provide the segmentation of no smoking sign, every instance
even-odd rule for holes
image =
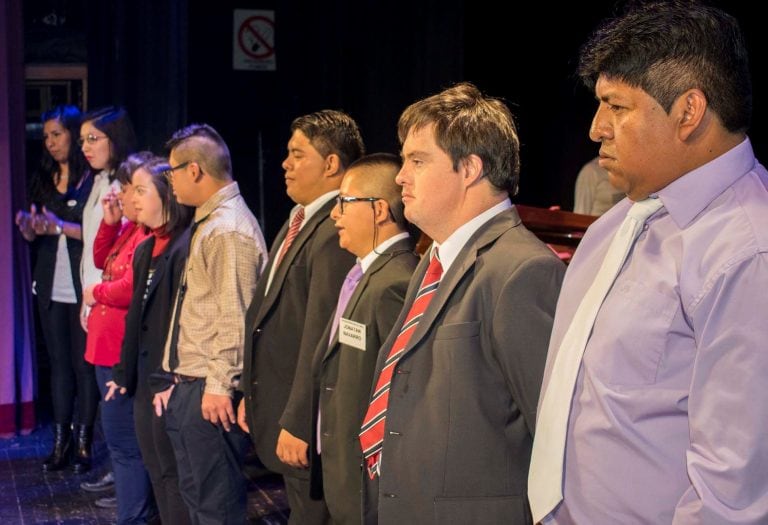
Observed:
[[[246,10],[236,9],[234,15],[233,69],[238,70],[249,70],[272,71],[276,70],[275,49],[275,22],[274,11],[262,10]]]

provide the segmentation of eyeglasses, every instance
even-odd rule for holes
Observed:
[[[82,147],[86,142],[90,145],[94,144],[98,141],[102,139],[107,139],[107,136],[96,136],[92,134],[88,134],[85,138],[81,137],[77,140],[78,145]]]
[[[340,214],[343,215],[344,213],[345,204],[356,202],[368,202],[372,203],[379,200],[382,200],[382,198],[376,197],[363,197],[341,196],[340,195],[336,197],[336,203],[339,208]]]
[[[193,161],[187,161],[181,163],[174,167],[169,165],[167,168],[162,171],[162,173],[168,181],[171,181],[173,176],[173,172],[177,170],[182,169],[188,165]]]

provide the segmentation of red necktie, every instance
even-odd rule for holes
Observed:
[[[279,266],[283,258],[298,234],[305,215],[303,207],[299,207],[291,222],[282,248],[278,256],[275,267]]]
[[[436,292],[443,272],[436,248],[415,299],[406,317],[400,332],[393,345],[377,381],[375,389],[361,428],[360,441],[368,472],[371,479],[380,473],[380,463],[390,385],[394,368],[404,351],[418,324]]]

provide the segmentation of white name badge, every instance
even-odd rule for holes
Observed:
[[[339,330],[339,342],[364,351],[366,350],[365,346],[366,338],[366,325],[343,318],[340,319]]]

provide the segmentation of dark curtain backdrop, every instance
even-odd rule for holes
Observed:
[[[235,176],[248,203],[262,223],[268,243],[273,239],[293,204],[286,195],[281,163],[285,156],[291,121],[299,115],[323,109],[338,109],[347,112],[358,122],[369,152],[384,151],[399,153],[395,125],[400,113],[411,102],[462,79],[464,66],[463,41],[464,27],[463,4],[460,0],[388,1],[371,0],[316,2],[301,0],[258,2],[246,0],[219,0],[215,6],[189,3],[189,121],[208,122],[220,131],[232,150]],[[233,9],[262,9],[275,11],[276,71],[236,71],[232,69]]]
[[[88,1],[85,12],[87,39],[89,82],[89,109],[107,105],[122,105],[128,110],[138,135],[139,147],[161,153],[163,145],[171,133],[187,121],[187,2],[175,0],[110,0],[106,1]]]
[[[14,212],[24,206],[26,186],[24,144],[24,93],[22,0],[4,0],[0,5],[0,207],[3,211],[0,221],[0,438],[29,432],[35,428],[34,393],[34,340],[32,326],[31,283],[28,246],[15,227]]]

